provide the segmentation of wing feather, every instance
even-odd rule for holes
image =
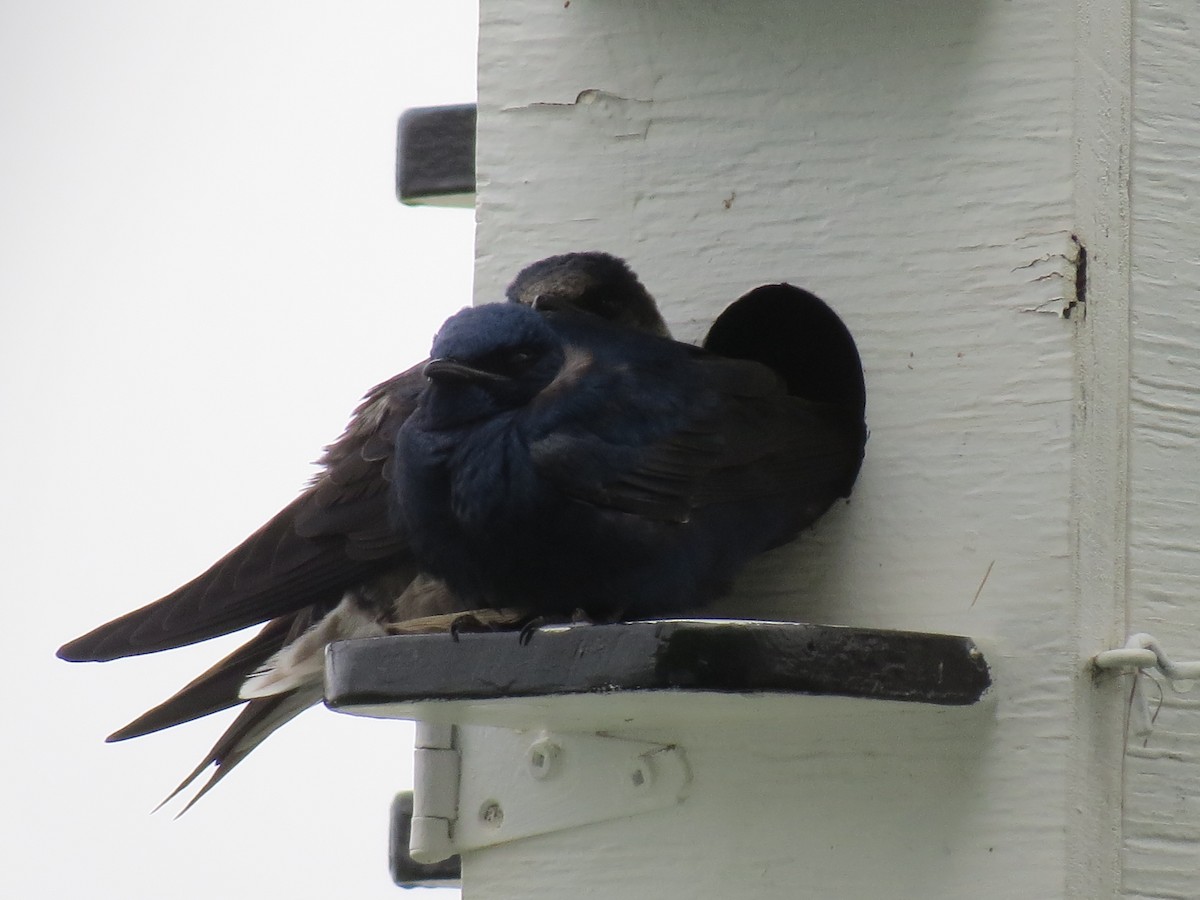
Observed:
[[[375,387],[357,409],[342,437],[327,448],[321,462],[325,469],[300,496],[200,576],[160,599],[110,622],[61,647],[59,657],[74,661],[99,661],[159,651],[204,640],[315,605],[326,607],[336,602],[343,590],[380,572],[410,563],[408,537],[389,514],[386,471],[396,431],[411,413],[424,382],[418,366]]]

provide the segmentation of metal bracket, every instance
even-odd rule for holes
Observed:
[[[671,807],[682,802],[691,776],[681,747],[600,735],[518,731],[498,728],[470,727],[465,735],[457,726],[441,726],[418,722],[416,754],[414,812],[410,844],[411,858],[422,863],[435,862],[457,853],[537,835]]]

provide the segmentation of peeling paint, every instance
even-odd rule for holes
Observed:
[[[509,112],[532,109],[563,108],[571,108],[581,106],[588,106],[606,103],[627,103],[650,104],[653,100],[625,97],[599,88],[590,88],[580,91],[573,102],[565,103],[561,102],[541,101],[521,105],[504,107],[502,111]]]
[[[1076,235],[1068,232],[1058,232],[1036,237],[1064,243],[1062,249],[1045,252],[1030,261],[1014,267],[1013,272],[1027,276],[1031,284],[1051,284],[1054,294],[1036,304],[1023,307],[1019,311],[1023,313],[1045,314],[1068,319],[1079,310],[1084,308],[1086,277],[1086,252]]]
[[[573,102],[561,102],[541,101],[504,107],[502,111],[511,114],[557,113],[586,116],[588,121],[608,132],[608,137],[616,141],[644,141],[648,136],[653,119],[652,114],[653,100],[626,97],[597,88],[590,88],[580,91]]]

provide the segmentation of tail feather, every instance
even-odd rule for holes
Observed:
[[[309,688],[260,700],[250,701],[230,726],[221,736],[198,765],[154,810],[160,809],[181,793],[212,765],[214,770],[208,779],[175,817],[183,815],[203,796],[225,777],[251,752],[273,732],[321,699],[322,689],[319,682]]]

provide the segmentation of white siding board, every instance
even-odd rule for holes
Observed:
[[[1179,659],[1200,658],[1200,554],[1196,538],[1200,527],[1200,239],[1200,9],[1194,3],[1139,2],[1134,29],[1133,153],[1131,458],[1130,549],[1131,622],[1134,629],[1150,631]],[[1133,739],[1126,758],[1124,815],[1125,897],[1176,899],[1200,897],[1200,697],[1165,690],[1153,733],[1145,741]],[[1142,680],[1153,707],[1158,706],[1159,688]]]

